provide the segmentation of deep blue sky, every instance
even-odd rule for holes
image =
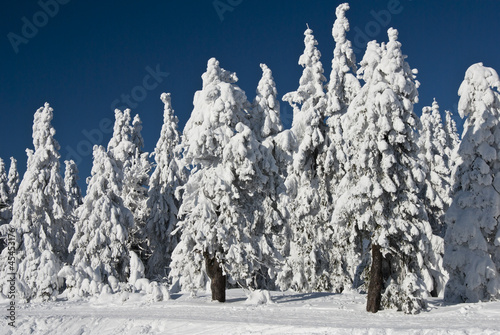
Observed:
[[[161,92],[171,92],[173,105],[182,128],[191,114],[194,91],[201,89],[201,77],[209,58],[216,57],[224,68],[238,73],[240,87],[245,90],[249,99],[253,99],[261,71],[258,63],[265,63],[272,69],[280,96],[297,88],[301,70],[297,63],[303,48],[303,33],[308,23],[318,40],[326,75],[329,76],[334,45],[331,30],[335,17],[335,8],[341,1],[309,1],[219,0],[232,8],[218,15],[213,0],[195,1],[100,1],[64,0],[53,17],[43,14],[40,2],[19,0],[3,3],[0,25],[1,76],[0,93],[0,157],[7,161],[11,155],[18,159],[21,172],[25,170],[26,160],[25,148],[32,148],[32,123],[34,111],[48,101],[54,109],[54,125],[61,148],[62,159],[73,158],[78,162],[82,181],[90,174],[92,159],[89,143],[106,145],[111,135],[105,121],[114,118],[112,104],[123,95],[135,94],[131,112],[140,114],[144,125],[145,151],[152,151],[159,136],[162,121],[163,105],[159,99]],[[500,71],[500,0],[459,1],[411,0],[350,1],[351,8],[347,13],[351,26],[349,37],[358,51],[356,60],[362,59],[364,34],[380,42],[387,40],[386,31],[391,26],[398,29],[404,52],[411,67],[419,70],[420,102],[416,107],[417,114],[436,97],[442,109],[456,110],[458,88],[468,67],[477,61]],[[282,102],[282,116],[286,125],[291,124],[291,108]],[[9,38],[15,35],[23,38],[23,28],[27,38],[15,48]],[[162,72],[156,81],[147,74],[156,69]],[[40,25],[35,33],[25,27],[34,23]],[[96,136],[92,142],[86,138],[85,130]],[[381,13],[378,22],[374,14]],[[393,13],[386,16],[388,7]],[[126,107],[123,102],[116,107]]]

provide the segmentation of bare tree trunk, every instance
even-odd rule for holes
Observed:
[[[204,252],[204,256],[206,265],[207,276],[208,275],[211,281],[212,300],[216,300],[220,302],[225,302],[226,298],[225,294],[226,284],[226,277],[223,273],[222,268],[217,260],[215,256],[208,255],[208,252]]]
[[[382,254],[380,250],[380,246],[373,244],[372,247],[372,261],[370,273],[370,279],[368,291],[367,304],[366,310],[369,312],[375,313],[380,310],[381,299],[381,295],[383,283],[382,268]]]

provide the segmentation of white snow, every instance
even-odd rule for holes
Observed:
[[[334,294],[330,293],[312,293],[270,292],[274,304],[247,304],[245,291],[238,289],[228,290],[227,303],[211,302],[210,294],[204,293],[192,298],[189,294],[181,295],[172,295],[171,300],[167,300],[155,302],[152,295],[129,293],[126,297],[120,294],[104,294],[97,298],[75,301],[65,301],[61,299],[56,302],[18,305],[17,316],[17,328],[4,327],[0,330],[0,334],[97,334],[102,335],[113,334],[406,334],[495,334],[500,332],[500,302],[469,304],[445,305],[441,299],[429,299],[429,309],[416,315],[406,315],[393,310],[381,311],[376,314],[365,313],[365,296],[357,293]],[[6,302],[0,302],[0,309],[5,310]]]

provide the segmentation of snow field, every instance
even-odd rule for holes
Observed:
[[[408,315],[392,310],[381,311],[376,314],[365,313],[365,295],[354,293],[337,294],[319,293],[270,292],[273,302],[264,304],[255,304],[255,295],[248,299],[245,291],[238,289],[228,290],[226,303],[211,302],[210,293],[202,293],[195,297],[185,294],[173,294],[170,300],[159,302],[151,302],[151,296],[131,293],[128,300],[122,302],[122,296],[118,294],[78,301],[60,301],[48,303],[33,303],[18,306],[18,327],[15,331],[9,327],[1,327],[0,334],[98,334],[102,335],[113,334],[496,334],[500,333],[500,302],[471,304],[445,305],[440,298],[429,300],[429,309],[417,315]]]

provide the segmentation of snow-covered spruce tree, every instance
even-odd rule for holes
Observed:
[[[326,119],[325,141],[321,148],[321,152],[318,158],[318,173],[320,177],[326,184],[326,196],[322,198],[322,206],[326,208],[329,215],[327,219],[332,229],[328,230],[329,237],[326,241],[329,263],[329,271],[331,290],[339,292],[352,286],[352,275],[348,275],[349,270],[345,267],[346,262],[345,258],[350,257],[345,242],[342,237],[344,233],[336,223],[332,221],[330,217],[337,198],[339,197],[339,190],[338,185],[345,173],[345,165],[349,155],[345,151],[345,144],[341,122],[341,116],[345,114],[349,105],[360,90],[360,85],[358,80],[354,75],[356,68],[355,56],[351,46],[351,42],[346,38],[346,34],[349,29],[349,23],[345,15],[350,6],[345,2],[336,8],[336,19],[332,29],[332,33],[335,43],[332,62],[332,69],[326,91],[327,104],[325,113]]]
[[[451,202],[450,193],[450,181],[449,177],[451,173],[449,166],[449,158],[446,152],[447,140],[447,136],[446,132],[443,128],[443,123],[440,115],[438,103],[434,100],[432,107],[424,107],[422,110],[420,135],[418,144],[419,148],[419,156],[422,164],[425,170],[426,176],[422,189],[422,195],[430,224],[434,234],[440,237],[444,237],[445,230],[444,215],[448,208]]]
[[[96,293],[100,293],[103,286],[116,279],[120,282],[127,282],[130,260],[127,245],[129,238],[129,231],[133,226],[133,215],[124,205],[121,197],[123,173],[117,166],[115,161],[105,150],[102,146],[94,146],[93,161],[91,176],[88,181],[87,193],[78,211],[79,216],[75,229],[75,233],[69,247],[70,252],[74,252],[73,269],[70,276],[66,275],[66,285],[72,290],[76,290],[77,294],[82,295]]]
[[[7,225],[10,221],[12,216],[11,209],[10,198],[10,194],[8,186],[8,178],[4,162],[2,158],[0,158],[0,252],[4,249],[5,245],[4,241],[7,231]]]
[[[9,191],[10,197],[10,203],[13,204],[14,200],[17,195],[19,186],[19,174],[17,168],[17,160],[13,157],[10,158],[11,161],[8,174],[8,179],[7,183]]]
[[[0,157],[0,253],[6,245],[4,239],[7,234],[9,226],[7,225],[11,222],[12,216],[12,208],[16,194],[17,195],[19,180],[19,176],[17,170],[17,160],[11,156],[11,162],[8,175],[5,172],[5,165],[2,159]]]
[[[148,154],[142,151],[144,141],[141,134],[142,126],[142,122],[137,114],[131,122],[130,110],[126,109],[125,111],[115,110],[115,120],[113,136],[108,144],[108,152],[111,158],[115,160],[117,168],[122,171],[121,176],[122,188],[119,195],[123,200],[125,205],[132,213],[134,217],[134,226],[130,229],[129,234],[130,243],[128,243],[130,250],[136,252],[144,264],[150,255],[146,242],[144,233],[146,216],[147,187],[149,180],[149,173],[151,165],[148,159]]]
[[[179,219],[178,228],[181,233],[180,241],[173,253],[170,276],[174,285],[179,285],[185,290],[195,291],[206,286],[208,276],[211,282],[212,299],[225,302],[226,275],[230,281],[245,284],[260,265],[260,250],[252,242],[253,209],[251,199],[252,194],[261,191],[264,178],[256,163],[259,159],[259,145],[252,130],[246,125],[248,118],[246,111],[251,107],[244,92],[236,85],[237,79],[236,75],[221,68],[218,61],[213,58],[208,61],[207,70],[203,75],[203,89],[195,94],[193,112],[183,132],[182,147],[185,166],[192,167],[188,181],[183,187],[182,205],[179,210]],[[205,262],[206,272],[202,269]]]
[[[389,28],[389,42],[381,47],[374,42],[370,42],[362,63],[361,71],[365,84],[342,119],[352,155],[348,172],[342,182],[351,185],[336,204],[334,216],[339,223],[361,236],[358,241],[369,238],[371,249],[371,260],[370,273],[367,277],[368,283],[367,311],[376,312],[382,307],[402,310],[406,313],[416,313],[425,306],[425,299],[435,287],[431,269],[440,256],[435,255],[431,245],[432,231],[422,202],[418,196],[418,185],[424,181],[425,174],[419,163],[415,129],[417,125],[417,118],[413,111],[413,105],[418,99],[418,83],[402,53],[397,30]]]
[[[445,111],[446,114],[445,119],[445,129],[447,137],[447,144],[445,149],[447,158],[449,159],[449,166],[451,173],[449,177],[449,182],[452,186],[453,179],[452,177],[457,166],[461,164],[461,159],[457,152],[461,142],[460,137],[458,133],[456,122],[453,118],[452,112],[448,111]],[[453,191],[451,186],[449,196],[451,197]]]
[[[73,160],[65,161],[65,169],[64,184],[67,196],[68,202],[68,210],[71,215],[75,215],[76,210],[82,203],[82,195],[81,190],[77,182],[79,181],[78,172],[78,168]]]
[[[177,149],[180,141],[178,130],[178,120],[172,108],[170,93],[162,93],[161,98],[164,104],[163,124],[158,142],[153,153],[156,165],[150,180],[147,204],[146,239],[152,253],[146,265],[146,276],[151,279],[168,277],[172,253],[178,242],[178,234],[171,235],[176,226],[179,203],[175,196],[176,189],[181,185],[179,157]]]
[[[278,148],[276,142],[276,137],[283,129],[280,117],[280,107],[277,95],[276,85],[270,69],[264,64],[260,64],[262,71],[262,76],[258,84],[255,97],[250,114],[250,123],[254,132],[256,139],[260,144],[259,149],[262,155],[258,156],[260,161],[255,162],[267,178],[261,192],[253,192],[251,202],[254,207],[253,230],[252,234],[256,243],[266,250],[262,255],[262,266],[253,276],[255,280],[252,286],[260,288],[274,289],[276,270],[282,260],[278,251],[283,249],[285,244],[283,233],[286,228],[284,218],[279,208],[280,195],[285,192],[284,181],[277,164]]]
[[[458,109],[461,117],[467,117],[464,126],[464,132],[458,153],[462,161],[456,170],[454,177],[454,192],[453,201],[446,215],[447,230],[445,238],[445,253],[444,260],[450,276],[445,292],[445,300],[452,302],[474,302],[500,299],[500,226],[499,222],[500,212],[500,128],[499,124],[500,112],[500,78],[495,70],[478,63],[470,66],[458,91],[460,98]]]
[[[11,224],[16,230],[16,254],[18,261],[17,279],[19,297],[26,300],[37,299],[52,299],[58,294],[61,287],[61,283],[57,276],[60,267],[68,258],[68,244],[73,232],[67,216],[67,200],[62,177],[60,173],[60,164],[59,145],[54,138],[55,131],[51,124],[54,112],[47,102],[44,107],[37,110],[34,116],[33,133],[33,142],[35,151],[27,150],[28,158],[27,170],[23,178],[13,205],[13,216]],[[4,277],[1,283],[4,293],[7,286]],[[2,273],[5,274],[9,271],[4,271],[2,263]],[[2,255],[1,260],[8,259]]]
[[[293,107],[294,113],[291,131],[296,141],[296,145],[293,151],[293,161],[289,168],[288,174],[285,182],[290,203],[290,214],[289,223],[291,234],[290,249],[286,261],[278,276],[278,284],[283,289],[293,288],[298,291],[329,290],[331,286],[328,282],[328,261],[325,257],[326,251],[322,249],[325,245],[324,232],[328,215],[326,206],[322,206],[322,202],[327,198],[325,181],[318,176],[317,169],[317,160],[324,137],[321,125],[323,121],[326,105],[324,86],[326,79],[323,74],[323,68],[320,58],[321,54],[316,46],[317,42],[314,38],[312,30],[308,28],[304,33],[305,37],[304,41],[305,47],[304,52],[299,59],[299,64],[304,68],[297,91],[288,93],[282,98]]]

